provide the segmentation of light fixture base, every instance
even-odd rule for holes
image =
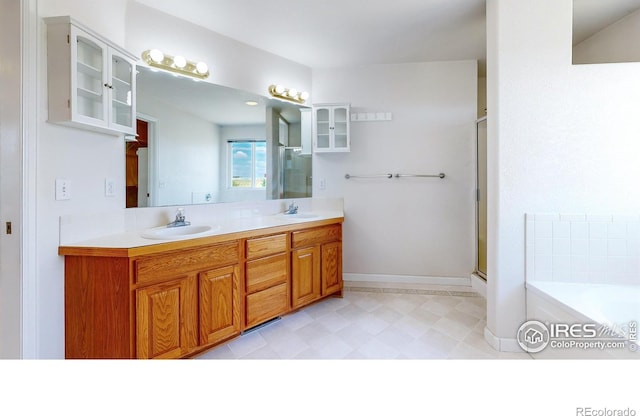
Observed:
[[[304,104],[306,101],[306,99],[301,97],[304,95],[308,96],[308,93],[304,92],[298,92],[297,90],[285,88],[279,85],[270,85],[268,89],[269,92],[273,97],[293,102],[300,104]]]
[[[186,59],[180,56],[177,57],[179,62],[176,62],[176,57],[163,53],[163,59],[159,62],[158,62],[152,58],[152,50],[145,50],[141,56],[143,61],[150,66],[179,74],[201,79],[205,79],[209,77],[210,73],[208,67],[203,62],[194,62]],[[157,59],[159,57],[153,56]]]

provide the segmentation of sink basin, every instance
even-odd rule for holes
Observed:
[[[317,218],[319,217],[319,215],[311,213],[303,213],[289,214],[279,213],[281,214],[276,214],[275,217],[280,220],[289,220],[293,221],[298,220],[305,220]]]
[[[207,225],[189,225],[191,226],[171,227],[158,227],[146,231],[141,235],[143,238],[165,240],[187,238],[196,236],[214,231],[214,227]],[[217,230],[219,227],[215,227]]]

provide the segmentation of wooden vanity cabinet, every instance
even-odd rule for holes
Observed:
[[[295,225],[269,230],[233,234],[228,241],[220,237],[129,249],[118,249],[87,247],[60,247],[59,253],[65,255],[65,358],[178,358],[192,356],[224,341],[240,335],[243,330],[251,328],[329,295],[342,292],[341,223],[331,222],[311,228]]]
[[[134,277],[136,285],[136,345],[138,358],[177,358],[188,354],[199,347],[219,342],[240,332],[240,310],[238,284],[239,241],[233,241],[197,248],[141,257],[134,260]]]
[[[240,241],[234,241],[131,257],[95,256],[95,254],[65,256],[65,354],[67,358],[175,358],[182,357],[239,334],[241,326],[239,281]]]
[[[297,308],[310,303],[318,299],[341,291],[343,287],[342,276],[342,245],[341,240],[342,232],[340,223],[328,226],[292,232],[292,307]]]

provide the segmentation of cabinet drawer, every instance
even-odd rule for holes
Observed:
[[[273,286],[278,284],[287,282],[287,254],[281,254],[260,259],[246,262],[246,289],[247,293],[253,293]]]
[[[312,229],[294,232],[292,234],[292,247],[294,248],[308,246],[330,241],[341,241],[341,224],[336,224],[330,226],[314,228]]]
[[[249,259],[267,256],[273,254],[284,252],[287,248],[287,234],[277,234],[279,235],[265,236],[267,237],[254,238],[246,240],[246,258]]]
[[[135,260],[135,283],[145,283],[157,281],[187,273],[197,271],[203,271],[223,265],[235,263],[239,262],[239,241],[234,241],[229,243],[217,244],[195,249],[186,250],[165,254],[145,256]]]
[[[286,282],[268,289],[251,294],[246,296],[246,327],[251,327],[270,319],[274,318],[288,311],[288,292]]]

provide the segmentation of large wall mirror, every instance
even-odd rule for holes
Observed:
[[[640,62],[640,43],[636,41],[640,33],[640,0],[573,0],[573,14],[572,63],[577,64],[586,64],[632,62]]]
[[[311,125],[309,108],[291,103],[187,78],[138,66],[137,88],[138,138],[126,138],[126,207],[137,207],[200,204],[286,198],[311,197],[311,154],[310,147]]]

